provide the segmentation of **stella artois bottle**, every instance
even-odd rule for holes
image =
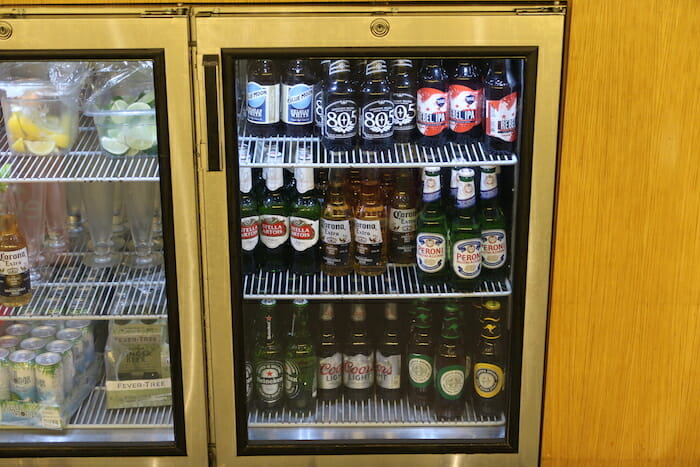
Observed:
[[[289,264],[289,206],[284,191],[284,182],[283,169],[279,167],[271,167],[267,169],[266,189],[264,199],[260,207],[261,230],[260,235],[263,246],[263,255],[264,259],[263,268],[264,272],[278,272],[287,271]],[[271,148],[268,154],[268,162],[273,163],[282,161],[282,154],[275,148]]]
[[[260,222],[257,202],[252,192],[252,169],[243,165],[249,162],[249,158],[247,146],[242,146],[239,153],[240,160],[239,171],[240,196],[239,202],[241,237],[241,264],[243,274],[255,273],[259,267],[257,255],[259,240],[259,226]]]
[[[320,268],[320,254],[319,243],[320,235],[319,222],[321,215],[321,206],[314,191],[314,170],[310,167],[295,167],[296,190],[297,194],[291,205],[290,226],[290,241],[293,253],[292,264],[292,273],[308,275],[318,272]],[[303,146],[299,146],[297,156],[297,163],[308,163],[312,162],[310,150]]]

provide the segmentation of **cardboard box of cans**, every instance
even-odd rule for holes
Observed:
[[[49,320],[39,322],[29,321],[17,322],[7,325],[0,339],[0,425],[7,425],[54,429],[63,429],[84,399],[96,385],[98,360],[95,353],[95,344],[92,321],[87,320]]]

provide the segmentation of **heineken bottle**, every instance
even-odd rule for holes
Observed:
[[[469,168],[462,168],[459,173],[459,178],[455,214],[452,222],[450,234],[452,246],[452,258],[451,285],[456,291],[473,292],[479,290],[482,258],[481,257],[481,234],[476,209],[476,196],[474,182],[474,171]]]
[[[290,226],[290,242],[293,250],[292,267],[292,273],[310,275],[320,270],[320,257],[321,253],[319,240],[320,236],[319,221],[322,213],[322,209],[315,192],[314,177],[314,170],[310,167],[296,167],[295,171],[296,187],[296,195],[292,202],[289,220]],[[297,151],[297,163],[312,163],[311,152],[305,147],[300,145]]]
[[[434,408],[437,418],[443,420],[457,419],[464,415],[464,405],[463,396],[466,375],[465,366],[465,351],[461,336],[461,322],[456,305],[448,304],[445,308],[444,316],[442,321],[441,332],[436,351],[435,366],[435,384],[436,388],[434,402]]]
[[[407,391],[410,403],[419,406],[427,406],[432,399],[434,377],[433,379],[434,366],[433,368],[434,348],[431,327],[431,319],[429,315],[422,310],[418,310],[412,332],[408,342],[406,351],[407,359],[408,380]]]
[[[285,355],[285,393],[289,410],[295,412],[307,412],[314,408],[317,394],[317,360],[316,353],[309,328],[308,313],[308,302],[304,299],[296,299],[293,303],[292,320]]]
[[[441,200],[440,169],[435,167],[429,167],[424,170],[423,207],[418,218],[416,240],[417,248],[416,253],[418,266],[417,271],[418,279],[421,284],[430,286],[444,284],[449,276],[448,257],[448,239],[447,220]]]
[[[260,314],[256,324],[257,328],[256,342],[254,356],[254,379],[255,392],[260,410],[267,411],[275,411],[281,409],[284,404],[284,378],[283,351],[279,341],[279,337],[275,331],[276,307],[276,300],[266,299],[261,301]]]
[[[482,278],[489,280],[501,281],[506,279],[508,273],[507,252],[506,218],[499,204],[496,166],[482,166],[481,170],[479,223],[481,228],[482,245],[481,249],[482,261]]]

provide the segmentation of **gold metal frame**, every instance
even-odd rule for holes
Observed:
[[[205,317],[208,353],[211,426],[217,466],[264,466],[279,462],[289,466],[319,465],[350,466],[358,464],[392,466],[417,465],[488,466],[538,465],[539,449],[552,233],[557,142],[564,32],[564,9],[548,6],[523,9],[486,5],[471,7],[460,5],[438,7],[429,4],[423,7],[394,5],[352,6],[245,6],[193,9],[193,30],[195,45],[197,110],[203,115],[203,91],[202,57],[209,54],[220,55],[222,49],[252,49],[285,48],[290,49],[360,47],[424,47],[533,46],[538,48],[532,188],[525,305],[525,322],[520,409],[519,452],[514,454],[374,455],[259,457],[237,457],[235,434],[231,307],[225,171],[208,173],[205,166],[200,168],[200,181],[205,284]],[[370,25],[379,17],[389,22],[390,32],[382,38],[371,35]],[[198,117],[198,144],[201,154],[206,154],[205,127]]]
[[[192,116],[193,110],[189,46],[189,23],[187,17],[170,14],[144,14],[144,9],[128,8],[58,8],[0,8],[0,24],[10,26],[12,33],[9,38],[0,41],[0,50],[23,50],[46,51],[48,55],[55,50],[105,51],[112,49],[162,49],[165,55],[170,154],[178,285],[178,296],[183,377],[183,395],[185,418],[186,456],[111,458],[38,458],[6,459],[1,462],[19,465],[122,466],[126,464],[133,466],[202,466],[208,463],[205,380],[202,320],[200,248],[197,198],[198,194],[194,157]]]

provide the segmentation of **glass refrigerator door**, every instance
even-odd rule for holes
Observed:
[[[195,385],[202,394],[202,375],[192,370],[193,359],[202,356],[194,330],[198,329],[196,248],[192,213],[186,222],[175,220],[189,204],[194,188],[187,124],[168,117],[168,111],[192,112],[186,100],[175,103],[170,94],[186,95],[187,86],[169,82],[166,67],[187,72],[186,18],[119,20],[104,18],[80,19],[58,16],[49,20],[31,16],[6,23],[12,34],[0,51],[0,97],[3,123],[0,127],[0,334],[0,454],[5,457],[66,456],[97,457],[169,455],[174,463],[206,461],[203,438],[191,434],[187,421],[203,431],[205,419],[201,395],[187,402],[198,411],[196,420],[185,408],[185,394]],[[71,35],[70,31],[92,31],[90,37]],[[192,292],[183,293],[181,283],[192,284]],[[149,34],[136,33],[150,27]],[[183,131],[184,138],[172,137]]]
[[[513,15],[498,19],[451,9],[428,12],[418,8],[378,19],[366,10],[341,8],[280,17],[251,12],[239,21],[235,15],[201,19],[198,29],[204,83],[220,69],[225,159],[210,158],[213,197],[225,171],[228,206],[230,282],[219,287],[231,291],[229,318],[225,306],[210,305],[212,319],[221,325],[211,334],[215,346],[228,325],[233,327],[233,375],[224,371],[223,347],[214,347],[214,424],[218,446],[232,446],[228,408],[235,411],[237,454],[518,453],[490,459],[512,464],[536,458],[548,268],[551,210],[558,92],[543,90],[543,82],[558,83],[561,45],[561,16],[542,16],[541,23]],[[225,391],[228,374],[235,383],[235,410]],[[209,155],[221,149],[209,131]],[[218,99],[207,87],[208,111]],[[552,42],[534,32],[560,33]],[[263,28],[270,33],[256,38],[251,32]],[[212,112],[206,113],[209,130],[214,129]],[[518,32],[505,37],[509,26]],[[434,31],[445,31],[436,42]]]

